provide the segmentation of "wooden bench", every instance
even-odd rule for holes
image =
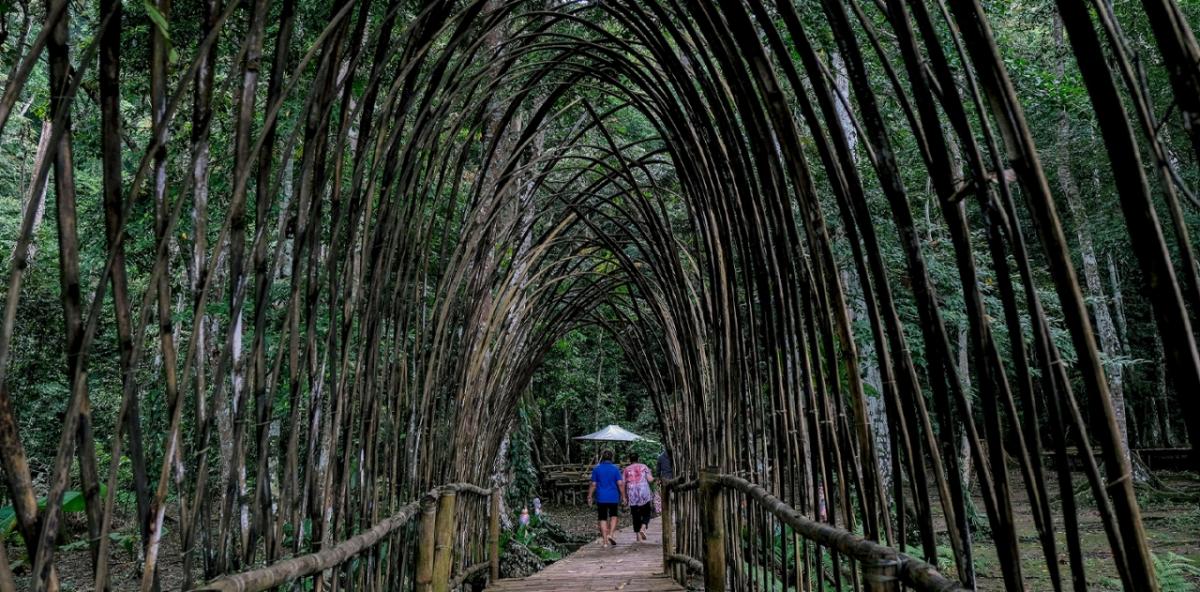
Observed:
[[[586,492],[590,482],[591,466],[583,464],[556,464],[542,466],[542,491],[549,494],[556,503],[566,503],[568,498],[573,505],[586,499]]]

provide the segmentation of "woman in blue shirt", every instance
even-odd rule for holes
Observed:
[[[601,456],[602,461],[593,468],[588,494],[588,501],[589,505],[595,504],[597,509],[598,525],[601,535],[602,548],[617,544],[614,537],[618,524],[618,515],[619,505],[625,501],[625,484],[623,480],[621,469],[612,462],[614,456],[612,450],[604,450]]]

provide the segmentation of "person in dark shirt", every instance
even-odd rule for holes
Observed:
[[[657,474],[660,479],[670,479],[674,478],[673,464],[668,452],[664,449],[657,458]]]
[[[612,450],[604,450],[601,456],[601,462],[595,466],[591,474],[591,482],[588,493],[588,501],[589,505],[595,504],[597,509],[598,525],[601,535],[602,547],[616,545],[615,534],[618,524],[618,514],[619,506],[625,499],[625,486],[621,469],[612,462],[614,456]]]

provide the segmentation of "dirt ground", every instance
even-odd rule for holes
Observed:
[[[1200,590],[1200,475],[1193,473],[1157,472],[1156,477],[1162,482],[1156,486],[1138,486],[1138,498],[1151,552],[1168,570],[1185,572],[1172,577],[1172,582],[1164,582],[1164,573],[1159,576],[1164,590]],[[1122,590],[1101,520],[1089,490],[1079,491],[1086,481],[1081,473],[1074,478],[1085,572],[1089,590],[1109,592]],[[1022,573],[1029,591],[1051,590],[1049,574],[1019,473],[1015,472],[1009,475],[1014,495],[1014,509],[1019,537],[1018,542],[1022,560]],[[985,536],[977,536],[975,542],[975,563],[980,591],[1004,590],[1003,576],[995,548]],[[1048,483],[1057,543],[1059,569],[1067,587],[1070,571],[1057,480],[1051,477]],[[1182,568],[1179,560],[1169,560],[1171,552],[1190,561],[1194,569]],[[980,512],[984,512],[982,499],[976,496],[975,502]]]
[[[94,590],[94,585],[91,555],[86,541],[87,528],[82,516],[68,514],[64,528],[67,533],[67,540],[60,545],[56,554],[55,563],[62,592],[82,592]],[[110,542],[109,551],[111,571],[110,580],[113,590],[136,590],[140,584],[142,561],[133,550],[122,544],[122,536],[131,536],[133,525],[122,520],[113,530],[116,536]],[[167,519],[167,530],[161,544],[160,559],[160,587],[164,590],[178,590],[182,585],[182,565],[178,538],[174,536],[173,521]],[[18,591],[31,589],[31,566],[23,544],[13,535],[7,542],[6,551],[12,566]]]
[[[599,536],[596,511],[594,507],[590,507],[582,503],[577,506],[569,504],[552,504],[545,507],[544,512],[557,524],[572,534],[594,538]],[[621,529],[629,528],[631,524],[631,517],[627,507],[622,506],[618,524]],[[659,520],[657,516],[653,520]]]
[[[548,504],[543,510],[552,520],[568,532],[574,535],[593,537],[598,537],[596,510],[584,504],[577,506],[569,504]],[[628,514],[622,516],[624,524],[628,526]]]

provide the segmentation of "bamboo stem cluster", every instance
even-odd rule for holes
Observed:
[[[1119,577],[1127,589],[1156,590],[1151,558],[1100,351],[1042,159],[986,8],[979,0],[779,1],[337,0],[319,8],[288,0],[205,0],[195,39],[171,35],[171,1],[146,2],[151,27],[142,27],[114,0],[90,6],[47,0],[40,30],[16,54],[0,98],[0,134],[46,55],[50,136],[30,187],[53,181],[67,400],[55,456],[36,483],[16,410],[23,394],[9,370],[32,353],[14,347],[29,313],[22,303],[38,208],[27,207],[14,238],[0,329],[0,462],[36,590],[60,590],[61,500],[71,486],[84,492],[94,590],[116,589],[114,528],[136,533],[142,592],[160,589],[169,570],[184,589],[244,576],[279,583],[303,572],[315,590],[446,590],[477,570],[498,577],[499,450],[540,363],[560,337],[579,326],[599,326],[614,338],[647,391],[679,474],[702,477],[671,500],[664,559],[718,556],[705,575],[737,589],[874,586],[839,549],[799,544],[798,525],[826,525],[934,562],[948,543],[960,585],[976,586],[970,494],[980,495],[1006,588],[1020,590],[1028,573],[1023,545],[1039,546],[1053,590],[1087,588],[1069,447],[1078,447]],[[1107,152],[1124,223],[1177,393],[1200,393],[1196,327],[1200,285],[1182,207],[1195,205],[1186,162],[1165,162],[1161,126],[1112,10],[1102,0],[1055,0]],[[1183,126],[1200,159],[1197,42],[1175,0],[1141,0]],[[934,252],[911,209],[923,199],[953,253],[952,282],[934,281]],[[98,158],[102,182],[93,208],[72,173],[88,158]],[[960,293],[966,357],[956,355],[946,291]],[[149,94],[148,130],[131,124],[121,106]],[[77,149],[80,125],[100,124],[99,156]],[[132,72],[122,47],[150,47],[149,75]],[[1014,511],[1027,500],[1037,536],[1019,533]],[[412,502],[441,483],[487,484],[445,491],[437,502]],[[17,587],[8,557],[0,553],[0,592]],[[99,118],[78,116],[95,77]],[[120,377],[117,392],[102,391],[95,378],[104,370]],[[1200,418],[1200,398],[1182,396],[1180,413]],[[963,481],[963,442],[978,484]],[[114,359],[93,355],[107,339],[116,344]],[[1058,532],[1066,532],[1068,563],[1060,566]],[[80,237],[103,223],[104,244]],[[132,509],[116,504],[122,490],[133,491]],[[97,408],[118,410],[98,425]]]

